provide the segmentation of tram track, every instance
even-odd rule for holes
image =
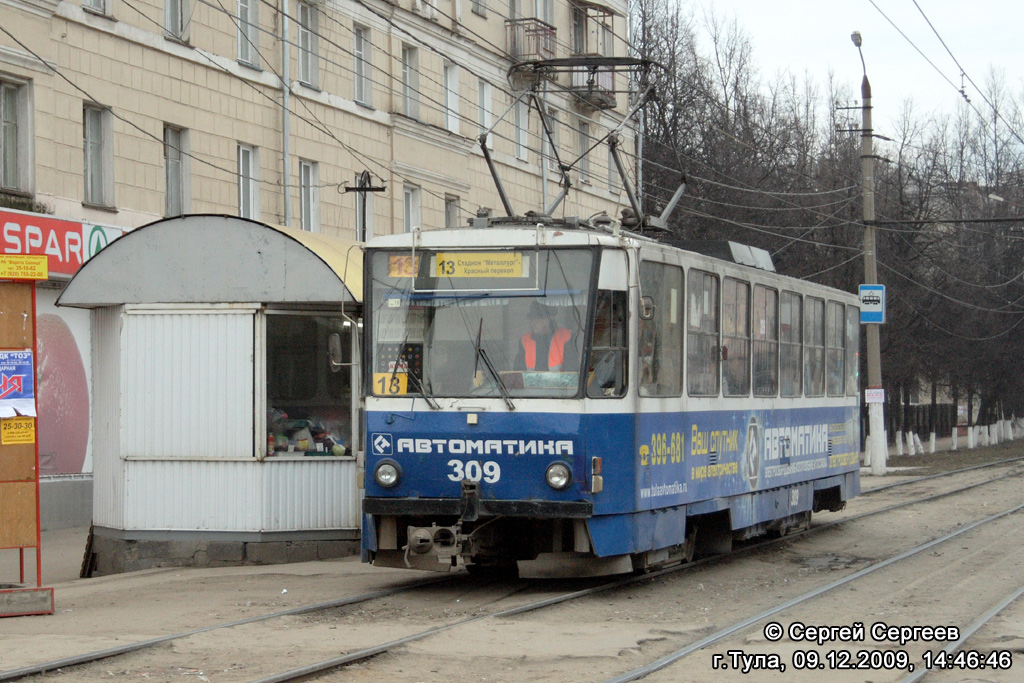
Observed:
[[[718,556],[692,563],[662,569],[650,573],[602,583],[598,585],[547,597],[510,608],[478,614],[386,642],[257,680],[261,683],[302,679],[355,662],[365,660],[415,641],[429,638],[440,633],[488,619],[500,619],[530,612],[677,572],[689,570],[759,550],[781,542],[787,542],[809,533],[815,533],[864,518],[962,493],[1011,476],[1020,476],[1020,470],[993,478],[873,510],[815,526],[808,530],[780,539],[773,539],[748,545],[727,556]],[[16,680],[32,675],[59,669],[65,671],[96,661],[143,650],[198,635],[291,616],[314,614],[396,595],[420,588],[457,580],[459,575],[429,579],[409,585],[369,593],[191,630],[94,652],[0,673],[0,681]],[[924,481],[1024,461],[1024,458],[1016,458],[886,485],[885,489],[912,485]],[[876,492],[883,486],[869,491]]]
[[[710,646],[742,633],[754,626],[791,609],[805,604],[835,590],[849,585],[873,574],[887,569],[896,564],[947,543],[964,535],[1024,510],[1024,502],[921,544],[790,599],[722,628],[709,635],[640,667],[607,679],[602,683],[623,683],[642,679]],[[952,650],[964,641],[971,633],[967,633],[948,647]],[[917,675],[910,680],[920,680],[928,671],[915,668]],[[1020,590],[1011,595],[1015,600],[1024,590]]]

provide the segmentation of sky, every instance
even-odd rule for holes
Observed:
[[[962,81],[974,106],[985,113],[985,101],[968,79],[961,79],[961,69],[982,89],[993,69],[1002,74],[1006,87],[1020,99],[1024,86],[1024,4],[1018,0],[916,0],[959,64],[959,68],[912,0],[840,0],[680,0],[694,7],[700,36],[703,13],[710,8],[720,17],[734,18],[752,43],[753,60],[763,80],[773,80],[779,73],[789,73],[801,80],[806,75],[823,89],[831,70],[838,85],[847,87],[855,101],[844,103],[860,107],[861,60],[849,35],[856,29],[863,36],[862,50],[872,90],[874,127],[880,135],[892,130],[906,102],[912,100],[917,119],[934,113],[955,114],[963,99],[958,91]],[[931,66],[914,45],[939,69]]]

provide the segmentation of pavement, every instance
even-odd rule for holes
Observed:
[[[88,536],[89,527],[43,530],[41,539],[42,555],[42,578],[44,587],[78,579]],[[0,550],[0,584],[19,583],[20,574],[19,565],[19,551],[15,549]],[[26,583],[35,586],[36,566],[36,549],[30,548],[25,550],[25,565]]]

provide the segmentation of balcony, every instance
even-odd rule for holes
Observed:
[[[574,66],[571,73],[571,90],[581,104],[596,110],[614,109],[616,105],[614,78],[614,72],[611,67],[603,66]]]
[[[516,63],[554,59],[556,51],[556,28],[536,18],[508,19],[506,23],[507,43],[507,51]]]
[[[602,4],[578,0],[572,3],[572,59],[581,63],[571,69],[571,88],[582,105],[595,109],[608,109],[616,107],[614,69],[601,61],[614,55],[613,36],[614,12]]]

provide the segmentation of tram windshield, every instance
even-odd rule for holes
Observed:
[[[368,307],[371,312],[372,394],[385,396],[422,395],[430,401],[437,397],[570,397],[578,394],[594,253],[589,249],[520,249],[510,250],[469,251],[457,250],[375,251],[370,260],[371,291]]]

